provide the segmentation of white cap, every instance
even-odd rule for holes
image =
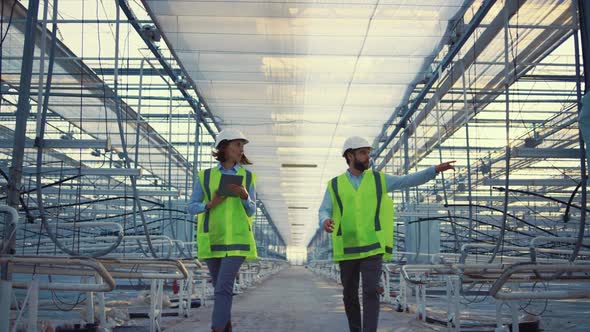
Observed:
[[[221,142],[225,140],[229,141],[239,139],[244,140],[246,145],[249,141],[248,140],[242,132],[236,129],[228,128],[230,129],[225,129],[219,132],[216,138],[215,144],[215,148],[217,148]]]
[[[372,148],[368,141],[364,138],[357,136],[353,136],[348,138],[347,138],[344,143],[342,150],[342,154],[344,157],[345,152],[350,149],[368,148]]]

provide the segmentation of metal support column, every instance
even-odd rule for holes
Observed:
[[[504,83],[505,99],[505,170],[505,188],[503,204],[501,228],[496,244],[489,262],[492,262],[503,246],[507,223],[509,196],[510,172],[510,151],[511,153],[510,141],[510,82],[512,82],[511,75],[511,63],[509,60],[509,54],[510,50],[509,43],[509,22],[510,18],[509,13],[509,4],[507,1],[503,9],[504,21],[504,52],[505,68],[506,75]]]
[[[590,70],[590,54],[588,46],[590,16],[590,4],[586,1],[578,1],[579,20],[580,30],[582,37],[582,51],[585,80],[584,92],[588,94],[590,77],[589,75]],[[580,167],[582,211],[586,211],[587,205],[587,168],[586,161],[588,157],[585,144],[584,136],[588,135],[583,132],[582,126],[579,126],[578,135],[580,147]],[[576,75],[578,78],[576,85],[577,93],[577,106],[578,118],[581,119],[582,107],[581,101],[582,99],[580,76],[579,55],[579,46],[578,35],[574,32]],[[581,248],[585,233],[585,227],[587,219],[587,215],[585,212],[580,215],[580,223],[577,238],[578,240],[575,246],[572,254],[569,259],[571,262],[575,260]]]
[[[28,302],[28,307],[29,311],[28,315],[27,332],[38,332],[37,325],[38,318],[39,292],[39,279],[36,275],[31,282],[30,291],[30,296]]]
[[[90,291],[86,293],[86,301],[85,305],[86,309],[86,323],[90,324],[94,324],[95,322],[95,315],[94,296],[94,292]],[[85,283],[90,283],[90,281],[91,277],[87,276],[82,278],[82,282]]]
[[[9,332],[10,314],[10,306],[12,298],[12,283],[7,280],[0,280],[0,332]]]
[[[409,169],[409,141],[408,136],[405,130],[402,135],[403,144],[404,150],[404,161],[403,165],[404,175],[408,175]],[[410,245],[411,247],[412,234],[416,234],[412,230],[413,225],[408,224],[408,219],[404,220],[406,233],[405,236],[405,247],[407,251]],[[403,192],[402,198],[402,202],[403,202],[402,206],[406,212],[409,207],[410,199],[410,188],[405,188]]]
[[[408,175],[409,169],[409,138],[406,131],[405,130],[403,134],[404,154],[404,175]],[[404,203],[407,209],[410,199],[410,190],[411,189],[407,188],[404,191]]]
[[[577,3],[578,8],[579,22],[581,38],[583,65],[585,84],[584,91],[586,94],[589,90],[590,84],[590,41],[590,2],[582,0],[578,0]]]
[[[18,209],[21,181],[22,177],[22,170],[26,133],[27,121],[30,111],[30,94],[32,74],[33,59],[35,44],[35,29],[37,24],[37,20],[39,1],[30,1],[27,16],[25,36],[23,51],[19,90],[19,95],[17,107],[15,131],[14,144],[12,163],[10,169],[10,177],[8,183],[7,205],[14,207]],[[6,239],[10,241],[10,246],[9,251],[13,251],[15,243],[12,235],[15,225],[9,225],[6,228]],[[6,271],[2,268],[2,279],[6,281]]]
[[[199,142],[200,134],[200,122],[199,120],[201,116],[201,111],[199,106],[195,110],[196,114],[195,118],[195,142],[193,154],[193,170],[192,183],[195,184],[198,177],[199,156],[199,152],[200,140]],[[191,227],[189,239],[194,239],[196,234],[194,235],[195,227]]]
[[[18,209],[19,202],[26,133],[27,121],[30,111],[30,95],[35,39],[39,1],[30,0],[27,14],[26,27],[24,39],[23,51],[16,118],[13,155],[8,184],[7,205]],[[8,271],[8,263],[4,263],[0,268],[0,298],[4,298],[6,301],[0,301],[3,305],[0,308],[0,315],[10,314],[11,284],[11,277]],[[17,220],[11,220],[11,223],[6,225],[4,239],[3,243],[9,243],[5,253],[13,254],[16,246],[16,226]],[[9,327],[9,319],[0,319],[0,332],[8,331]]]
[[[472,175],[471,170],[470,147],[469,122],[465,122],[466,147],[467,179],[468,183],[467,190],[468,190],[469,206],[469,226],[468,235],[469,241],[472,241],[473,229],[473,217],[472,194]],[[467,95],[467,85],[465,75],[465,62],[461,60],[462,68],[462,83],[463,93],[464,109],[467,118],[469,112],[468,108]]]

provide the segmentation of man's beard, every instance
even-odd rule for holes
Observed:
[[[368,165],[359,161],[355,159],[353,163],[354,168],[362,172],[364,172],[367,168],[368,170]]]

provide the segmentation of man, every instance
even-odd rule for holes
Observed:
[[[399,189],[421,185],[435,178],[438,173],[452,169],[455,161],[447,162],[407,176],[393,176],[369,170],[371,147],[367,140],[356,135],[345,140],[342,152],[348,166],[347,171],[329,182],[319,213],[320,225],[327,233],[332,233],[333,259],[339,263],[341,279],[343,287],[343,299],[349,326],[351,332],[373,332],[377,330],[379,307],[378,283],[381,272],[382,261],[390,259],[393,249],[393,230],[394,226],[393,201],[386,193]],[[362,278],[363,290],[363,317],[361,325],[361,312],[358,294],[359,282],[359,274]]]

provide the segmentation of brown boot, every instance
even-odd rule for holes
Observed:
[[[232,332],[232,326],[231,321],[232,320],[228,321],[223,331],[224,332]]]
[[[222,330],[214,328],[212,328],[211,332],[224,332]]]

